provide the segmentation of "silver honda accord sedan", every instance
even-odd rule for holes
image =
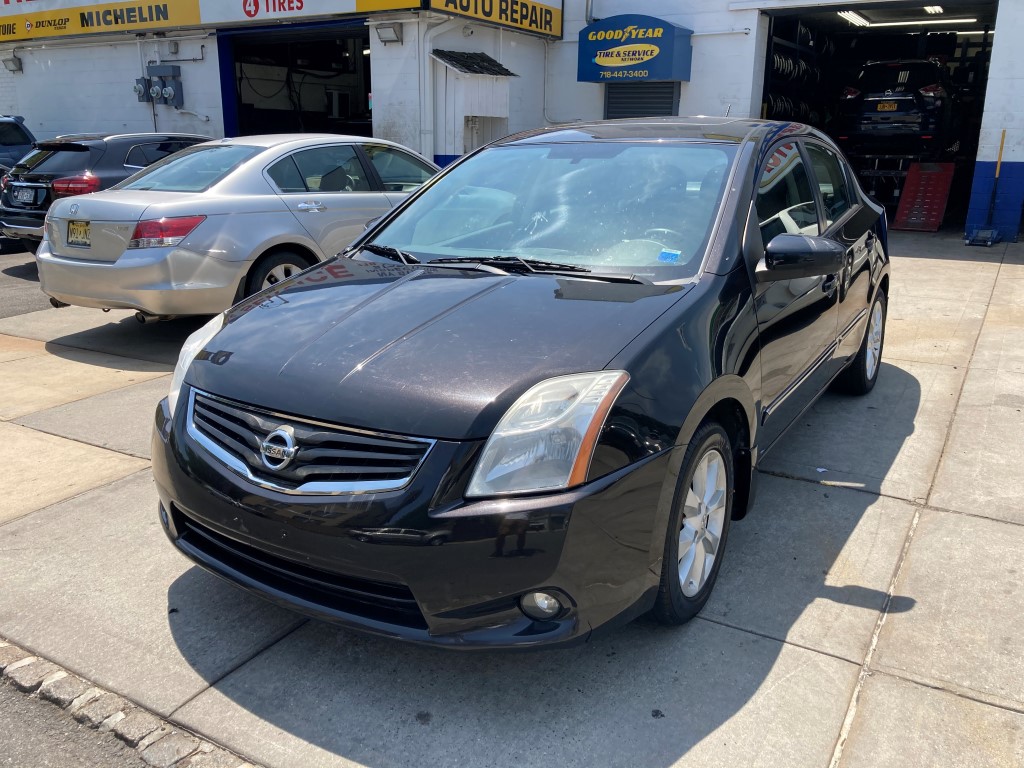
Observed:
[[[362,232],[368,222],[384,214],[439,170],[437,166],[402,146],[383,140],[327,134],[291,134],[237,137],[198,144],[158,162],[108,190],[57,201],[47,215],[43,240],[36,254],[42,291],[57,302],[101,309],[135,309],[140,320],[218,313],[237,301],[338,253]]]

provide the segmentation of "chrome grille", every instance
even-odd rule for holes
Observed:
[[[188,430],[191,437],[233,470],[259,485],[288,493],[324,494],[369,492],[399,489],[407,484],[423,461],[434,441],[381,434],[322,423],[252,407],[193,389],[189,396]],[[294,458],[281,468],[269,468],[261,457],[261,445],[272,432],[283,429],[291,431],[297,448]]]

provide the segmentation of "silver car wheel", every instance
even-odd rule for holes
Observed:
[[[683,594],[691,598],[698,594],[712,572],[715,559],[718,554],[725,521],[727,494],[727,481],[724,457],[717,449],[710,449],[701,458],[697,464],[684,501],[682,526],[679,534],[678,553],[678,575]]]
[[[283,264],[275,267],[268,273],[263,282],[261,289],[266,289],[302,271],[303,267],[291,264]]]
[[[865,376],[869,381],[874,377],[880,362],[883,331],[883,314],[881,302],[876,301],[873,306],[868,331],[865,360]]]

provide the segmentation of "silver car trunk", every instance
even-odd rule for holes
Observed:
[[[124,194],[108,194],[104,192],[62,199],[53,205],[48,214],[47,234],[53,254],[62,258],[107,262],[115,262],[126,250],[137,223],[145,218],[145,213],[152,205],[180,200],[183,196],[177,193],[139,191],[128,196]]]

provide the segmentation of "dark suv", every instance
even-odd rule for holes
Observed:
[[[34,141],[34,137],[24,124],[24,119],[20,116],[11,116],[5,115],[0,117],[0,164],[5,170],[10,168],[30,150]]]
[[[958,94],[952,86],[947,68],[936,60],[899,60],[893,61],[869,62],[863,66],[855,83],[846,87],[841,95],[839,141],[851,153],[884,150],[886,154],[903,153],[936,157],[958,150],[959,131]]]
[[[154,162],[194,144],[207,141],[209,137],[186,134],[137,133],[133,134],[75,134],[35,143],[24,157],[19,159],[0,181],[0,231],[7,237],[19,239],[27,249],[34,252],[42,238],[44,220],[51,203],[57,198],[89,193],[108,188]]]

